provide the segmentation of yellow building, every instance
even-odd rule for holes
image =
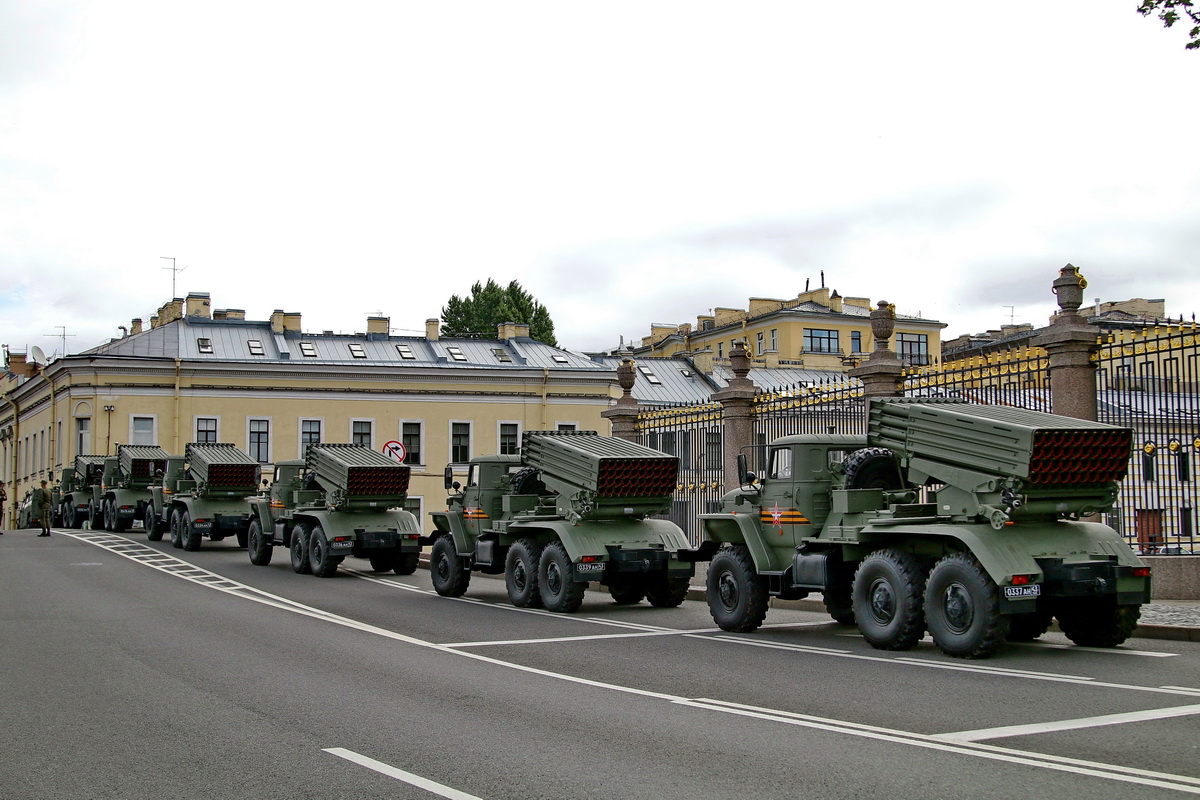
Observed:
[[[788,300],[750,297],[748,309],[716,308],[712,314],[699,316],[696,325],[653,325],[649,336],[631,350],[635,357],[689,355],[702,368],[706,363],[727,364],[733,343],[744,340],[755,364],[766,367],[802,367],[812,370],[843,372],[856,365],[874,349],[869,316],[871,309],[870,300],[862,297],[843,297],[823,286]],[[908,365],[917,366],[933,363],[941,355],[940,332],[947,325],[934,320],[898,315],[891,346]]]
[[[307,444],[320,441],[361,443],[378,450],[391,440],[403,444],[413,471],[409,508],[425,519],[427,509],[444,503],[443,471],[447,464],[461,465],[475,455],[515,452],[523,430],[575,428],[610,432],[609,422],[600,416],[620,393],[612,365],[529,339],[527,325],[504,324],[492,340],[440,338],[437,319],[428,320],[426,336],[390,336],[388,317],[368,317],[365,332],[351,335],[303,332],[300,313],[275,311],[269,320],[251,321],[239,309],[211,310],[207,293],[194,293],[164,305],[145,330],[136,319],[128,335],[42,366],[28,363],[24,354],[9,354],[10,377],[0,380],[0,476],[9,486],[4,526],[13,525],[12,507],[24,492],[72,464],[76,454],[115,454],[117,444],[155,444],[179,454],[188,442],[231,442],[268,467],[276,461],[302,457]]]

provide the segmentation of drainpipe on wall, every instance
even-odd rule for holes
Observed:
[[[544,430],[548,428],[549,424],[548,419],[548,386],[550,375],[550,371],[548,367],[543,367],[543,375],[541,389],[541,418],[540,428]]]
[[[182,448],[180,445],[180,391],[181,361],[177,356],[175,363],[173,427],[174,429],[173,434],[172,453],[182,453]]]

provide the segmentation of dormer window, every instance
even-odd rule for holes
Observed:
[[[494,348],[493,352],[499,362],[504,363],[514,363],[508,352],[502,348]]]
[[[465,362],[467,359],[465,355],[458,346],[452,346],[447,346],[447,351],[453,361]]]
[[[247,340],[248,350],[252,356],[261,356],[266,355],[261,340]]]
[[[650,384],[655,385],[661,385],[661,381],[649,367],[643,366],[639,366],[638,369]]]
[[[367,355],[362,345],[357,343],[349,343],[348,346],[351,356],[357,359],[365,359]]]
[[[415,356],[409,344],[397,344],[396,349],[400,357],[405,360],[415,360]]]
[[[560,354],[552,354],[552,360],[556,363],[561,364],[565,364],[569,363],[567,357]]]
[[[311,357],[315,358],[317,355],[317,351],[314,342],[305,342],[301,341],[299,345],[303,357]]]
[[[197,341],[198,352],[202,354],[210,354],[214,353],[212,341],[210,338],[198,338]]]

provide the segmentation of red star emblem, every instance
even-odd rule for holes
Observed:
[[[779,528],[779,532],[782,536],[782,525],[781,521],[783,516],[783,512],[779,507],[777,502],[776,502],[770,513],[771,513],[772,522],[775,527]]]

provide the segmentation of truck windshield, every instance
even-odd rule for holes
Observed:
[[[768,479],[790,479],[792,476],[792,451],[786,447],[772,450],[768,475]]]

